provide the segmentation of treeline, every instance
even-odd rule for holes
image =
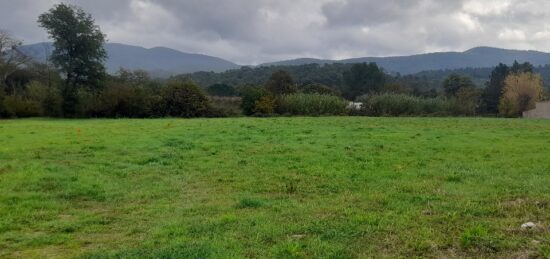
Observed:
[[[234,86],[256,84],[262,84],[268,80],[271,74],[279,70],[287,71],[295,80],[296,83],[303,84],[314,82],[329,86],[335,89],[340,89],[344,87],[343,73],[351,68],[353,64],[334,63],[321,65],[317,64],[313,64],[290,66],[273,66],[243,67],[219,73],[211,72],[198,72],[180,75],[173,77],[179,79],[186,79],[194,81],[202,87],[207,87],[214,84],[225,84]],[[435,92],[442,91],[443,81],[449,76],[453,74],[457,74],[471,78],[475,85],[482,88],[489,79],[493,68],[488,67],[486,68],[471,68],[449,69],[435,70],[425,71],[409,75],[391,74],[387,75],[389,81],[393,81],[408,88],[417,95],[429,94]],[[534,68],[534,72],[540,74],[545,82],[550,82],[550,65],[538,66]],[[545,85],[545,89],[550,89],[550,85]]]

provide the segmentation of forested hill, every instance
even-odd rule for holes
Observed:
[[[314,82],[337,88],[343,87],[343,73],[351,68],[352,64],[345,64],[335,63],[323,65],[316,64],[281,66],[273,66],[245,67],[220,73],[208,72],[199,72],[177,76],[177,78],[191,79],[203,87],[219,83],[235,86],[251,84],[254,85],[264,84],[276,70],[282,70],[287,71],[293,78],[296,83],[301,84]],[[444,79],[449,75],[454,73],[471,77],[476,84],[481,87],[488,80],[492,70],[495,65],[484,68],[467,68],[423,71],[415,74],[402,76],[394,75],[391,77],[405,84],[423,91],[433,89],[439,89]],[[535,67],[535,71],[543,76],[546,87],[550,86],[550,65],[541,66]]]
[[[283,61],[263,64],[263,66],[281,65],[285,66],[294,65],[301,65],[314,63],[319,64],[375,62],[387,71],[392,73],[411,74],[417,73],[422,71],[446,69],[455,69],[471,67],[492,67],[499,63],[512,64],[515,60],[521,63],[528,62],[536,66],[550,64],[550,53],[535,51],[513,50],[485,47],[478,47],[462,52],[447,52],[431,53],[407,56],[383,57],[368,57],[338,60],[324,60],[307,58]]]

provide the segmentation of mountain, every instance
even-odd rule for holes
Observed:
[[[205,55],[185,53],[170,48],[158,47],[148,49],[141,47],[115,43],[107,43],[105,46],[108,54],[108,58],[106,62],[106,66],[109,73],[114,73],[121,67],[134,70],[139,69],[145,70],[156,76],[165,77],[178,74],[205,71],[222,72],[231,69],[239,68],[240,66],[229,61],[219,58]],[[31,56],[40,61],[45,61],[53,48],[51,43],[39,43],[35,44],[22,46],[21,50]]]
[[[452,69],[493,67],[499,63],[511,64],[515,61],[522,62],[529,62],[536,66],[550,64],[550,53],[535,51],[513,50],[485,47],[478,47],[462,52],[443,52],[422,54],[407,56],[381,57],[367,57],[338,60],[328,60],[308,58],[303,58],[263,64],[259,66],[291,66],[309,64],[319,64],[375,62],[389,73],[413,74],[424,71]],[[121,67],[128,69],[142,69],[160,77],[167,77],[172,75],[185,74],[202,71],[222,72],[241,67],[236,64],[220,58],[205,55],[184,53],[170,48],[158,47],[149,49],[141,47],[108,42],[105,47],[108,53],[107,68],[110,73],[114,73]],[[26,45],[22,47],[22,51],[43,62],[51,51],[52,47],[51,43],[37,43],[39,44]]]
[[[317,64],[338,63],[352,63],[375,62],[380,66],[390,73],[413,74],[418,72],[431,70],[452,69],[471,67],[493,67],[500,63],[511,64],[515,61],[522,62],[529,62],[536,66],[550,64],[550,53],[546,53],[537,51],[511,50],[487,47],[478,47],[462,52],[443,52],[423,54],[407,56],[383,57],[368,57],[339,60],[325,60],[306,58],[283,61],[263,64],[261,66],[301,65],[313,63]]]

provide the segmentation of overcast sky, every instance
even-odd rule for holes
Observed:
[[[164,46],[187,52],[207,54],[227,59],[242,64],[251,64],[302,57],[338,59],[367,56],[403,55],[450,50],[462,51],[477,46],[483,46],[550,51],[550,1],[545,0],[321,0],[68,0],[63,2],[77,5],[93,15],[110,42],[123,43],[147,47]],[[36,23],[38,15],[48,10],[58,0],[0,0],[0,27],[26,43],[34,43],[48,40],[48,36]]]

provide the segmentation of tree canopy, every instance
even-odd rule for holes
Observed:
[[[386,74],[380,69],[376,63],[358,63],[360,64],[355,64],[347,71],[343,73],[343,76],[345,84],[344,95],[350,99],[355,99],[355,98],[364,94],[369,94],[378,92],[383,89],[383,87],[386,81]]]
[[[471,88],[475,87],[475,85],[471,79],[470,77],[465,76],[457,74],[452,74],[446,78],[443,83],[443,86],[445,93],[448,97],[455,96],[461,88]]]
[[[41,26],[47,31],[54,42],[54,49],[50,58],[52,62],[65,76],[67,85],[75,86],[100,87],[100,83],[105,75],[105,71],[104,62],[107,57],[107,53],[104,48],[105,36],[95,22],[91,15],[88,14],[78,7],[62,3],[56,5],[47,12],[40,15],[38,20]]]

